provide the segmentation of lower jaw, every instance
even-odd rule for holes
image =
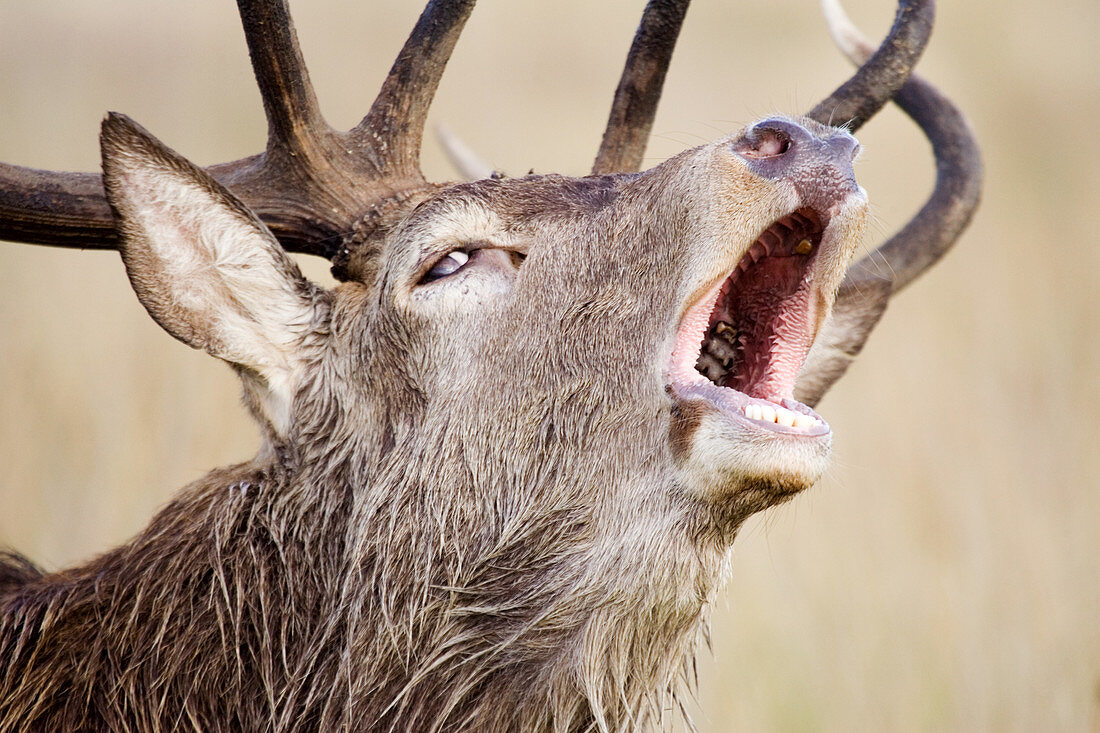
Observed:
[[[736,514],[739,523],[750,515],[781,503],[812,486],[827,470],[831,453],[832,433],[825,424],[815,433],[776,426],[763,425],[702,394],[707,388],[681,387],[673,395],[677,419],[672,423],[670,434],[682,481],[688,495],[725,514]]]
[[[682,382],[673,381],[670,386],[672,393],[680,400],[700,400],[709,404],[725,418],[766,434],[797,439],[823,439],[831,435],[831,429],[826,421],[810,408],[792,399],[783,399],[779,402],[754,398],[744,393],[732,389],[720,387],[704,378],[698,381]],[[809,425],[785,425],[778,422],[750,417],[754,407],[774,411],[778,408],[804,417],[814,421]]]

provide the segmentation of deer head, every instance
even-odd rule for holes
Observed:
[[[851,170],[859,146],[849,132],[820,122],[836,118],[854,128],[892,97],[916,118],[937,148],[941,180],[915,225],[881,250],[902,278],[915,276],[954,240],[977,200],[976,149],[950,103],[909,74],[931,29],[929,3],[903,2],[890,37],[873,56],[847,31],[843,46],[870,58],[857,75],[806,117],[772,117],[636,173],[685,2],[649,2],[631,52],[593,175],[496,178],[446,185],[425,182],[416,162],[427,105],[472,2],[430,2],[364,122],[348,133],[333,132],[320,119],[284,4],[241,1],[241,12],[271,128],[266,153],[203,171],[121,115],[108,115],[102,130],[105,199],[87,199],[91,178],[4,167],[3,234],[33,241],[117,246],[140,302],[168,333],[229,363],[241,375],[248,405],[266,433],[264,448],[253,462],[214,472],[188,489],[134,542],[60,578],[41,576],[12,560],[0,572],[1,723],[25,726],[147,728],[187,719],[199,727],[363,727],[382,730],[611,730],[655,723],[680,678],[742,521],[812,485],[827,464],[831,431],[811,407],[856,354],[890,294],[890,281],[846,271],[863,229],[866,199]],[[328,292],[304,280],[286,250],[328,255],[342,284]],[[41,185],[62,185],[42,212]]]

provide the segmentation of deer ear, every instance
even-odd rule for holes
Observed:
[[[280,434],[285,429],[296,373],[303,360],[302,340],[315,326],[319,288],[309,283],[255,214],[204,171],[181,157],[123,114],[110,113],[102,124],[101,143],[106,195],[115,215],[120,238],[119,248],[130,280],[143,306],[162,327],[178,339],[233,364],[241,370],[267,417]]]

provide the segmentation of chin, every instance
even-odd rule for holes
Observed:
[[[819,417],[812,427],[787,427],[763,420],[746,417],[743,412],[717,409],[706,400],[678,398],[672,428],[673,447],[679,459],[681,483],[693,498],[716,513],[722,524],[734,523],[733,529],[752,514],[784,502],[813,485],[824,473],[831,459],[832,430]]]

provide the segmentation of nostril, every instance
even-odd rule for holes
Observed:
[[[769,126],[757,125],[733,145],[734,152],[746,158],[756,159],[777,157],[785,154],[792,148],[792,138],[788,132],[779,128]]]
[[[825,140],[825,144],[826,148],[835,159],[839,161],[842,160],[855,161],[861,152],[861,148],[860,144],[853,136],[846,132],[841,131]]]
[[[772,157],[784,154],[790,149],[791,145],[790,137],[783,131],[777,130],[765,130],[762,135],[762,139],[759,148],[759,153],[760,157]]]

